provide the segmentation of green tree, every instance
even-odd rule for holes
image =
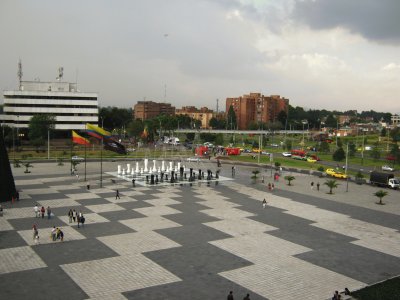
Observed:
[[[224,143],[224,138],[222,133],[218,133],[218,135],[217,133],[214,141],[215,145],[223,145]]]
[[[285,149],[289,151],[292,150],[292,141],[289,139],[287,139],[285,143]]]
[[[383,205],[384,203],[382,202],[382,198],[383,198],[388,195],[388,192],[386,191],[380,190],[376,192],[375,191],[374,195],[379,198],[379,202],[377,204]]]
[[[400,141],[400,127],[395,127],[395,128],[391,130],[389,134],[392,139],[393,142],[395,143],[399,141]]]
[[[30,140],[41,139],[39,138],[43,139],[43,137],[47,137],[48,133],[48,131],[54,129],[56,120],[55,116],[47,114],[39,114],[32,117],[29,122],[29,131],[28,135]]]
[[[27,169],[23,172],[26,173],[30,173],[29,168],[30,168],[34,167],[28,162],[24,163],[23,162],[23,166]]]
[[[350,143],[349,141],[349,146],[348,150],[349,149],[348,153],[349,157],[354,157],[356,152],[356,146],[354,142],[352,140]]]
[[[283,178],[288,181],[288,185],[291,186],[291,181],[295,180],[295,177],[291,175],[288,175]]]
[[[339,148],[334,152],[332,156],[334,161],[343,161],[345,158],[346,157],[345,152],[343,149],[344,148],[339,147],[341,148]]]
[[[189,141],[193,141],[195,137],[195,133],[191,132],[192,133],[186,133],[186,139]]]
[[[333,191],[333,189],[338,187],[339,183],[337,183],[337,181],[333,179],[330,179],[325,182],[324,181],[324,185],[329,186],[327,187],[331,190],[329,190],[329,194],[333,194],[332,189]]]
[[[111,131],[115,129],[119,129],[128,124],[133,118],[133,113],[131,108],[122,108],[107,106],[109,107],[99,107],[99,127],[103,126],[107,130]]]
[[[232,104],[229,108],[227,115],[227,128],[230,129],[236,129],[237,127],[237,121],[236,114],[234,110]]]
[[[142,120],[138,119],[131,121],[127,126],[127,130],[129,135],[136,138],[139,138],[142,133],[143,133],[144,127]]]
[[[283,110],[279,112],[277,118],[277,119],[284,127],[286,124],[286,122],[288,118],[287,113]]]
[[[323,141],[320,143],[319,150],[320,152],[325,153],[329,153],[330,151],[330,147],[329,143],[325,142],[327,141]]]
[[[337,119],[332,115],[334,114],[330,114],[327,118],[325,122],[325,125],[328,127],[333,128],[337,128]]]
[[[374,144],[374,146],[371,150],[369,154],[371,158],[373,158],[374,161],[377,161],[381,156],[381,152],[379,150],[379,144],[378,142]]]
[[[251,180],[252,178],[255,183],[257,179],[257,175],[261,172],[258,170],[253,170],[252,172],[253,176],[252,174],[251,178]]]
[[[381,137],[385,137],[387,135],[387,131],[385,127],[383,127],[380,133],[380,134]]]

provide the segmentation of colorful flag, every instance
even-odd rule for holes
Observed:
[[[98,127],[98,126],[87,123],[86,125],[87,133],[92,136],[98,139],[106,138],[110,138],[111,137],[111,133],[107,131],[102,128]]]
[[[90,144],[89,140],[88,140],[85,138],[81,136],[74,131],[72,131],[72,142],[77,144],[84,145],[88,145]]]
[[[144,139],[148,137],[148,129],[146,125],[141,135],[142,138]]]
[[[114,140],[109,138],[105,138],[104,140],[103,138],[104,149],[115,152],[121,154],[127,154],[127,152],[124,146],[118,142],[117,142]]]

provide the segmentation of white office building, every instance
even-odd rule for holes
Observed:
[[[81,92],[77,90],[77,84],[57,81],[53,82],[29,81],[20,81],[19,90],[6,90],[3,94],[4,100],[3,115],[0,116],[2,124],[12,127],[27,128],[31,117],[38,114],[50,114],[56,116],[56,122],[55,129],[62,130],[85,129],[85,123],[98,124],[98,97],[97,93],[91,93]]]

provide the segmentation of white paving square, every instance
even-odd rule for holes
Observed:
[[[108,204],[89,205],[85,207],[96,213],[106,212],[117,211],[125,210],[124,208],[116,204],[112,203]]]
[[[148,216],[150,217],[139,218],[124,220],[118,221],[122,224],[137,231],[147,231],[161,229],[177,227],[178,227],[182,226],[179,224],[164,218],[160,216]]]
[[[144,215],[149,216],[160,216],[164,215],[177,214],[182,212],[180,211],[167,206],[158,206],[156,207],[148,207],[133,209],[133,210],[138,212]]]

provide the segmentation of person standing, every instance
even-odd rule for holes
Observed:
[[[44,218],[45,210],[46,209],[42,206],[40,211],[41,213],[41,217]]]
[[[317,183],[317,191],[319,191],[320,187],[320,183],[318,181]]]
[[[51,217],[51,210],[49,206],[47,208],[47,214],[49,220]]]
[[[117,198],[120,199],[119,191],[117,188],[116,192],[115,201]]]
[[[51,233],[52,241],[56,241],[56,238],[57,230],[55,226],[53,226]]]
[[[35,216],[37,219],[39,217],[40,213],[39,212],[39,208],[37,204],[36,204],[34,208]]]
[[[39,244],[39,235],[38,230],[36,225],[34,223],[33,228],[33,238],[34,242],[36,245]]]
[[[262,202],[263,208],[265,209],[267,205],[266,199],[264,198]]]
[[[72,223],[73,213],[72,209],[70,209],[68,213],[69,221],[69,223]]]
[[[80,218],[80,221],[82,225],[83,228],[84,226],[85,220],[85,216],[84,218],[83,213]]]
[[[311,182],[311,190],[313,190],[314,186],[314,182]]]
[[[233,293],[234,292],[230,291],[227,297],[227,300],[234,300]]]
[[[250,300],[250,297],[248,293],[243,299],[244,300]]]

